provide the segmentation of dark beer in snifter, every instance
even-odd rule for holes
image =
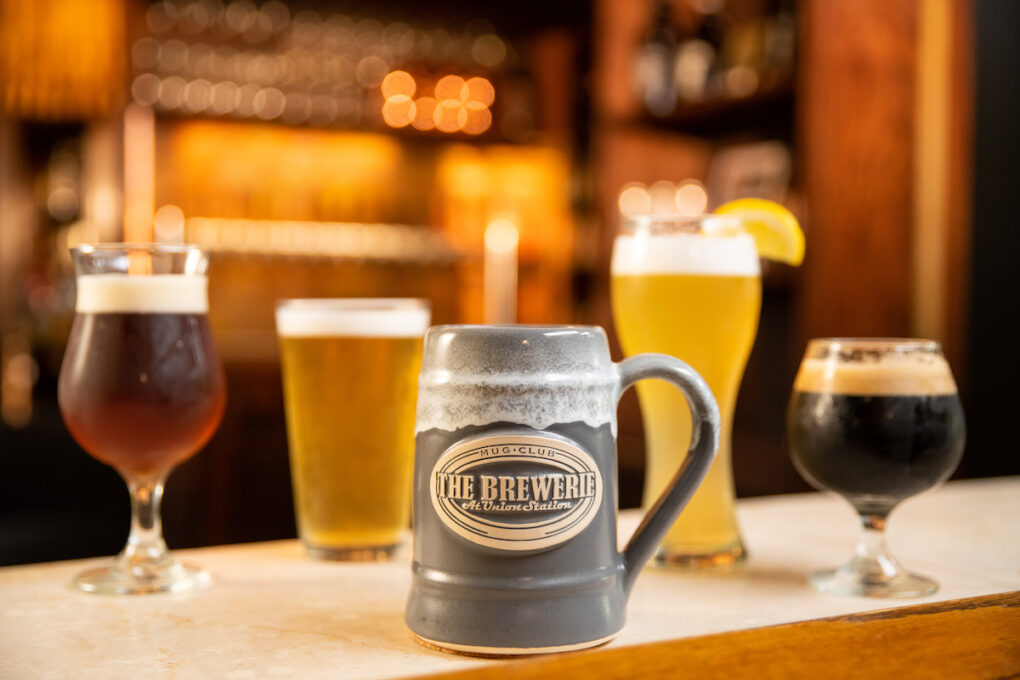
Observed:
[[[788,410],[788,433],[792,460],[803,476],[817,488],[831,490],[847,498],[859,511],[880,513],[889,511],[897,502],[943,482],[955,469],[962,455],[965,433],[963,412],[950,369],[943,356],[925,353],[874,356],[864,351],[854,360],[835,362],[820,358],[805,358],[799,370]]]

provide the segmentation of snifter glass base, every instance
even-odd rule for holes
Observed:
[[[306,549],[311,557],[322,560],[368,562],[377,561],[390,561],[398,548],[398,544],[383,546],[329,547],[306,545]]]
[[[897,573],[891,577],[881,575],[860,573],[850,564],[838,569],[818,572],[812,575],[809,580],[812,586],[820,592],[845,596],[857,596],[899,598],[919,597],[933,594],[938,590],[939,584],[932,579],[919,575],[903,571]]]
[[[159,568],[129,567],[120,561],[105,566],[86,570],[80,573],[73,579],[72,584],[76,589],[90,593],[110,595],[131,595],[167,592],[183,592],[206,587],[212,582],[208,572],[198,567],[173,561]]]
[[[725,572],[740,568],[747,560],[747,552],[740,540],[720,550],[709,552],[701,552],[685,551],[674,548],[660,547],[653,559],[653,564],[657,566],[702,572]]]

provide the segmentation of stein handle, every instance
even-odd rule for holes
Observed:
[[[664,354],[647,353],[628,358],[617,364],[620,394],[641,379],[658,378],[671,383],[682,391],[690,409],[692,420],[692,433],[687,455],[670,484],[651,507],[622,552],[625,593],[630,592],[637,574],[649,558],[702,482],[717,452],[720,434],[720,415],[714,396],[701,376],[680,359]]]

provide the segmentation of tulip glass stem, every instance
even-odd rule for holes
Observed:
[[[89,569],[77,575],[73,582],[75,587],[86,592],[104,594],[135,594],[184,591],[207,586],[210,581],[208,573],[198,568],[177,562],[169,551],[163,538],[160,511],[164,485],[169,469],[143,475],[121,471],[130,492],[132,513],[130,533],[126,545],[116,560],[105,566]]]
[[[161,503],[167,471],[162,471],[151,475],[140,476],[121,472],[130,490],[132,515],[130,533],[126,545],[119,558],[120,563],[137,578],[143,579],[154,569],[158,570],[171,564],[172,560],[162,535],[161,514]]]

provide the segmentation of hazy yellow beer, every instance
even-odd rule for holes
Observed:
[[[425,301],[394,299],[283,300],[277,307],[276,316],[280,347],[292,478],[299,535],[313,556],[335,559],[378,559],[392,552],[409,523],[412,482],[416,388],[421,359],[422,337],[429,324],[429,309]]]
[[[754,239],[734,228],[730,218],[711,216],[692,218],[669,216],[663,218],[645,218],[626,225],[614,244],[611,287],[614,320],[624,353],[662,352],[680,358],[702,375],[716,396],[722,419],[720,450],[709,474],[661,545],[657,560],[697,567],[723,566],[744,560],[745,552],[734,512],[734,490],[731,465],[731,433],[733,412],[741,377],[755,337],[761,302],[760,268]],[[676,472],[690,440],[691,419],[681,394],[665,383],[645,381],[637,386],[647,441],[647,468],[644,503],[652,504]]]

